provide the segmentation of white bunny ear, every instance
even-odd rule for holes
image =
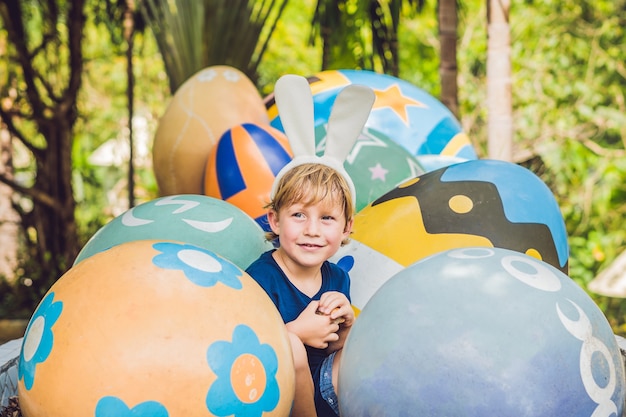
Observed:
[[[274,92],[276,105],[278,109],[282,124],[286,135],[289,141],[294,157],[303,156],[315,156],[315,141],[313,100],[310,87],[308,82],[305,77],[290,74],[282,76],[276,83]]]
[[[303,77],[289,74],[281,77],[276,83],[274,93],[276,103],[284,130],[294,155],[293,159],[279,171],[274,180],[270,194],[270,198],[274,199],[278,184],[285,173],[297,166],[307,163],[316,163],[332,167],[344,178],[350,189],[353,206],[356,206],[356,190],[353,182],[343,166],[344,160],[354,145],[368,117],[375,98],[373,91],[369,87],[354,85],[350,85],[344,88],[336,97],[328,123],[326,145],[324,156],[318,157],[315,151],[315,136],[313,99],[308,81]]]
[[[323,157],[333,158],[342,163],[345,159],[354,145],[360,134],[369,116],[371,109],[376,97],[371,88],[360,85],[348,85],[336,97],[328,122],[325,153]]]

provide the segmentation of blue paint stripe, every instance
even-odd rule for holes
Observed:
[[[261,152],[273,175],[276,176],[281,169],[291,160],[290,156],[280,143],[271,133],[259,126],[254,124],[244,124],[243,126],[254,141],[256,145]]]
[[[226,200],[246,188],[245,182],[238,164],[232,140],[232,132],[230,129],[222,136],[217,145],[216,158],[216,169],[218,184],[222,200]]]

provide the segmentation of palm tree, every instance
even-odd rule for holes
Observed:
[[[193,0],[144,0],[139,3],[142,13],[155,36],[164,62],[172,94],[191,76],[203,68],[214,65],[226,65],[234,67],[245,73],[252,81],[256,81],[258,67],[277,23],[286,5],[288,0]]]
[[[487,100],[488,122],[488,158],[512,161],[513,126],[512,117],[512,106],[511,53],[509,20],[510,0],[487,0],[488,43],[487,64]]]

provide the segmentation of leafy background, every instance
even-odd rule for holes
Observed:
[[[512,0],[511,24],[515,142],[514,146],[517,162],[529,168],[543,179],[553,192],[560,206],[569,233],[570,255],[570,276],[583,288],[623,250],[626,230],[622,225],[626,208],[626,99],[625,0],[557,1]],[[122,46],[113,40],[107,27],[98,23],[88,11],[89,22],[85,34],[85,76],[79,104],[81,114],[76,131],[73,165],[79,230],[83,242],[125,208],[126,166],[102,167],[91,164],[88,157],[110,138],[126,139],[126,65]],[[485,1],[468,0],[462,2],[460,11],[458,53],[460,120],[480,156],[486,158],[486,64],[487,42]],[[262,95],[269,94],[279,76],[287,72],[310,76],[321,69],[321,46],[310,42],[310,24],[314,7],[313,0],[291,0],[278,24],[268,50],[259,67],[257,85]],[[440,92],[438,68],[439,52],[435,1],[426,1],[422,12],[406,12],[400,27],[400,77],[437,96]],[[158,49],[149,30],[135,37],[135,112],[146,136],[151,139],[170,98],[168,81]],[[626,305],[622,299],[591,294],[618,334],[626,334]],[[0,317],[29,317],[37,296],[7,291],[0,307]],[[137,170],[136,204],[157,197],[156,183],[148,157]],[[31,168],[17,149],[15,157],[17,175],[26,175]],[[28,279],[28,254],[23,254],[26,268],[18,272],[20,285],[27,285]],[[38,22],[30,22],[34,31]],[[355,49],[364,46],[350,43]]]

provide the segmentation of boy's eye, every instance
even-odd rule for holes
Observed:
[[[305,215],[304,214],[300,212],[296,212],[295,214],[294,212],[292,216],[297,218],[301,218]]]
[[[325,220],[334,220],[334,217],[329,215],[327,216],[323,216],[322,219]]]

